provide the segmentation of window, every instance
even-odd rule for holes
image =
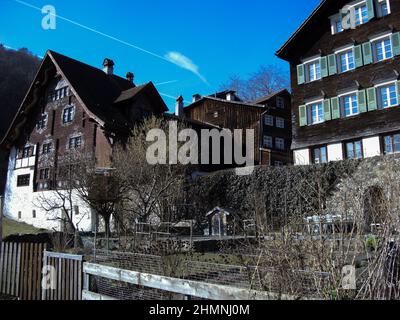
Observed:
[[[79,207],[80,206],[74,206],[74,211],[73,209],[75,216],[76,214],[76,216],[80,214]]]
[[[273,148],[273,140],[271,136],[264,136],[263,142],[264,148],[268,148],[269,149]]]
[[[17,187],[22,187],[29,186],[30,184],[30,174],[26,174],[28,175],[19,175],[17,178]]]
[[[354,8],[355,12],[355,22],[356,26],[359,26],[369,21],[368,13],[368,9],[366,4],[362,4],[362,5],[357,6]]]
[[[398,99],[398,95],[395,84],[391,84],[393,85],[383,86],[378,88],[378,94],[379,104],[380,108],[388,108],[393,106],[397,106],[399,103]]]
[[[276,104],[277,104],[277,108],[284,109],[285,107],[285,102],[284,98],[280,97],[277,97]]]
[[[384,153],[387,154],[399,153],[400,151],[400,134],[393,134],[395,135],[390,135],[386,136],[383,138],[384,144]]]
[[[47,114],[43,113],[45,114],[41,114],[38,121],[37,126],[37,130],[42,130],[46,128],[47,122],[48,117]]]
[[[18,219],[21,220],[22,218],[22,213],[20,210],[18,213]]]
[[[350,142],[346,143],[346,155],[347,159],[361,159],[363,158],[362,141],[352,141],[354,142]]]
[[[320,103],[315,103],[311,104],[308,106],[309,110],[309,112],[311,115],[311,124],[316,124],[324,122],[324,118],[323,107],[322,102],[318,102]]]
[[[63,111],[63,124],[71,123],[73,120],[75,113],[75,107],[73,106],[67,106]]]
[[[351,94],[353,95],[349,95],[342,97],[342,101],[344,113],[346,117],[347,117],[359,114],[358,101],[357,94]]]
[[[219,112],[217,111],[215,112],[214,112],[213,116],[214,118],[218,118],[219,116]]]
[[[280,117],[276,117],[276,126],[279,128],[285,128],[285,121],[284,119]]]
[[[379,62],[388,59],[392,58],[393,56],[392,43],[391,38],[390,36],[382,39],[376,40],[372,42],[373,49],[374,53],[374,58],[375,62]]]
[[[274,161],[274,166],[280,167],[284,166],[284,163],[281,161]]]
[[[22,152],[22,158],[28,158],[32,156],[33,156],[33,150],[34,150],[32,146],[28,146],[30,147],[25,147]]]
[[[279,150],[284,150],[285,148],[285,140],[282,138],[276,138],[275,140],[276,148]]]
[[[36,210],[33,210],[32,212],[32,216],[35,220],[36,218]]]
[[[353,53],[353,50],[349,50],[345,52],[339,54],[339,58],[340,70],[342,73],[355,69],[355,65]]]
[[[327,149],[324,145],[324,147],[321,147],[313,149],[312,156],[313,154],[313,160],[314,164],[321,164],[326,163],[328,162],[327,153]]]
[[[274,117],[270,115],[266,115],[265,118],[265,125],[270,126],[274,126]]]
[[[52,145],[52,143],[45,143],[47,144],[43,144],[42,149],[42,154],[47,154],[51,153]]]
[[[392,12],[391,11],[389,0],[385,0],[381,1],[379,0],[378,6],[377,7],[378,11],[378,15],[381,17],[383,17],[388,15]]]
[[[335,30],[334,28],[334,33],[339,33],[343,31],[344,31],[342,23],[342,21],[340,18],[336,20],[334,26]]]
[[[321,69],[319,60],[317,61],[306,64],[307,75],[308,79],[306,80],[309,82],[315,81],[321,79]]]
[[[50,177],[50,169],[48,168],[44,168],[46,169],[41,169],[39,173],[39,176],[40,180],[48,180]]]
[[[49,102],[56,101],[60,100],[67,96],[69,96],[69,87],[64,87],[60,89],[58,89],[50,93],[48,99]]]
[[[76,149],[80,148],[82,144],[82,140],[81,136],[78,137],[70,138],[69,143],[69,149]]]

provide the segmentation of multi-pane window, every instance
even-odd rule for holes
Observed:
[[[355,22],[356,26],[359,26],[369,21],[368,10],[366,4],[364,4],[354,8],[355,10]]]
[[[280,167],[284,166],[284,162],[280,161],[274,161],[274,166]]]
[[[321,164],[326,163],[328,162],[327,153],[327,149],[325,146],[323,147],[313,149],[313,162],[316,164]]]
[[[268,148],[269,149],[273,148],[273,140],[271,136],[266,136],[266,134],[263,138],[263,142],[264,148]]]
[[[276,149],[280,150],[284,150],[285,148],[285,140],[282,138],[277,138],[276,137],[275,142]]]
[[[384,137],[384,153],[386,154],[399,153],[400,151],[400,134],[396,134],[392,135],[389,135]]]
[[[47,114],[44,113],[40,115],[37,125],[37,130],[42,130],[46,128],[47,122],[48,117]]]
[[[315,103],[311,104],[308,106],[310,114],[311,114],[311,124],[316,124],[320,123],[324,121],[324,117],[323,108],[322,102],[318,102],[320,103]]]
[[[392,58],[393,56],[393,52],[391,39],[392,38],[388,37],[373,42],[373,45],[375,57],[375,61],[377,62]]]
[[[277,97],[276,104],[277,104],[277,108],[284,109],[285,107],[285,100],[281,97]]]
[[[383,17],[388,15],[392,12],[391,11],[389,0],[380,1],[380,2],[378,6],[378,13],[380,17]]]
[[[30,182],[30,174],[26,174],[28,175],[19,175],[17,178],[17,187],[20,187],[29,186]]]
[[[339,55],[340,63],[340,69],[342,73],[355,69],[355,65],[354,61],[353,50],[349,50],[349,51],[344,52]]]
[[[70,138],[69,143],[69,149],[77,149],[81,147],[82,145],[82,138],[83,137],[80,136],[76,137]]]
[[[336,33],[340,33],[340,32],[344,31],[342,23],[342,21],[343,20],[339,19],[335,22],[335,31]]]
[[[354,142],[350,142],[346,143],[346,155],[347,159],[361,159],[363,158],[362,141],[352,141]]]
[[[345,116],[347,117],[359,114],[359,110],[358,103],[357,94],[351,94],[353,95],[348,95],[343,97],[342,100],[344,112]]]
[[[33,150],[34,150],[32,146],[27,146],[29,147],[25,147],[22,152],[22,158],[28,158],[32,156],[33,156]]]
[[[319,60],[314,62],[306,64],[306,67],[308,79],[306,79],[310,82],[315,81],[321,79],[321,68]]]
[[[398,95],[395,84],[391,84],[393,85],[383,86],[379,88],[378,89],[378,93],[379,103],[381,108],[386,108],[394,106],[397,106],[399,103],[398,99]]]
[[[276,127],[284,129],[282,128],[285,128],[285,121],[284,119],[280,117],[276,117]]]
[[[274,117],[270,115],[265,115],[265,125],[270,126],[274,126]]]
[[[43,143],[42,150],[42,154],[47,154],[51,153],[52,145],[52,143],[45,143],[44,145]]]
[[[41,169],[39,172],[39,176],[40,180],[48,180],[50,176],[50,169],[48,168],[44,168],[46,169]]]
[[[71,123],[73,121],[75,113],[75,107],[73,106],[67,106],[63,111],[63,122],[64,124]]]
[[[50,93],[49,96],[48,100],[51,102],[51,101],[55,101],[60,100],[69,95],[69,86],[58,89]]]

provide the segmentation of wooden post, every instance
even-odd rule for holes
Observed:
[[[0,195],[0,252],[1,250],[1,246],[3,235],[3,197],[4,199],[3,195]]]

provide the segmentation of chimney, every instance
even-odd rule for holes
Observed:
[[[192,103],[194,103],[201,99],[201,95],[199,94],[194,94],[192,98]]]
[[[229,101],[233,101],[235,100],[234,96],[234,92],[228,92],[226,96],[226,100]]]
[[[132,83],[134,82],[134,74],[130,72],[127,72],[126,76],[126,80]]]
[[[108,75],[113,75],[114,69],[114,64],[113,60],[106,58],[103,62],[103,71]]]
[[[181,96],[178,97],[176,101],[175,114],[178,117],[183,117],[184,100],[184,99],[181,94]]]

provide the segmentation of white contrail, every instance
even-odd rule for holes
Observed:
[[[57,18],[68,22],[72,24],[102,36],[120,43],[140,51],[162,60],[171,63],[189,71],[193,73],[197,76],[203,81],[207,83],[204,77],[196,70],[189,68],[184,64],[180,64],[179,62],[171,60],[168,56],[169,55],[163,56],[130,43],[110,35],[99,31],[67,18],[56,14],[48,13]],[[40,8],[24,1],[18,0],[12,0],[18,3],[28,7],[42,12],[42,8]]]
[[[159,92],[160,95],[174,100],[176,101],[177,97],[175,97],[171,95],[165,93]],[[185,100],[184,101],[185,103],[189,104],[192,102]]]
[[[180,82],[177,80],[170,80],[172,81],[168,81],[157,83],[156,82],[155,86],[160,86],[170,84]]]

